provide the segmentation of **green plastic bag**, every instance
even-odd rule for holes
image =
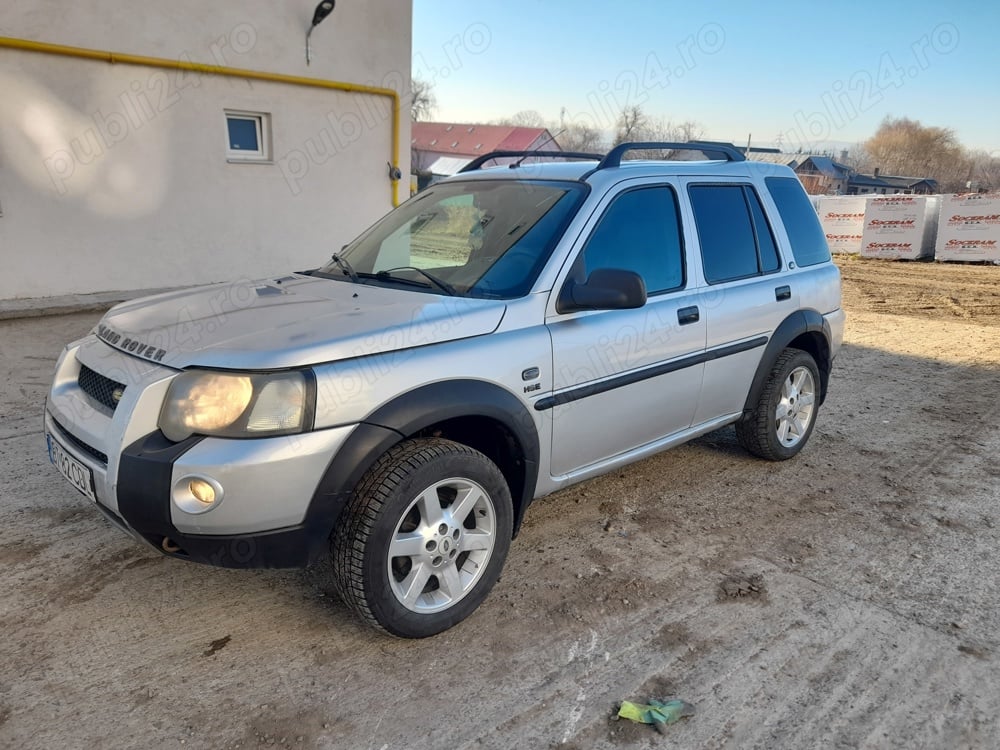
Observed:
[[[639,723],[652,724],[658,731],[663,732],[666,726],[677,722],[682,718],[693,715],[695,711],[694,706],[682,700],[674,699],[664,702],[653,699],[647,704],[638,704],[623,700],[617,716]]]

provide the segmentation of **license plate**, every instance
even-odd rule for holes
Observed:
[[[69,454],[57,440],[50,434],[46,434],[48,453],[51,462],[70,483],[91,500],[96,502],[97,498],[95,493],[93,475],[91,469]]]

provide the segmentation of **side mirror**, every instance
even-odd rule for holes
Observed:
[[[557,304],[557,312],[564,313],[580,310],[604,310],[641,308],[646,302],[647,296],[644,281],[636,272],[620,269],[604,268],[594,270],[583,284],[568,279],[561,292]]]

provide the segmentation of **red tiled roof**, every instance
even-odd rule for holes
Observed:
[[[548,138],[550,134],[545,128],[519,127],[514,126],[416,122],[412,124],[411,139],[411,148],[415,150],[466,156],[475,156],[498,150],[527,150],[540,138]]]

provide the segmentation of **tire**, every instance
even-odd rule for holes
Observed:
[[[398,637],[423,638],[444,631],[468,617],[486,597],[500,575],[512,538],[513,509],[509,488],[501,472],[486,456],[462,444],[437,438],[405,441],[387,451],[363,477],[331,537],[334,587],[344,602],[368,623]]]
[[[774,461],[786,460],[798,454],[807,443],[814,427],[819,405],[819,372],[814,359],[805,351],[790,348],[784,350],[775,361],[752,412],[736,423],[737,438],[743,447],[755,456]]]

